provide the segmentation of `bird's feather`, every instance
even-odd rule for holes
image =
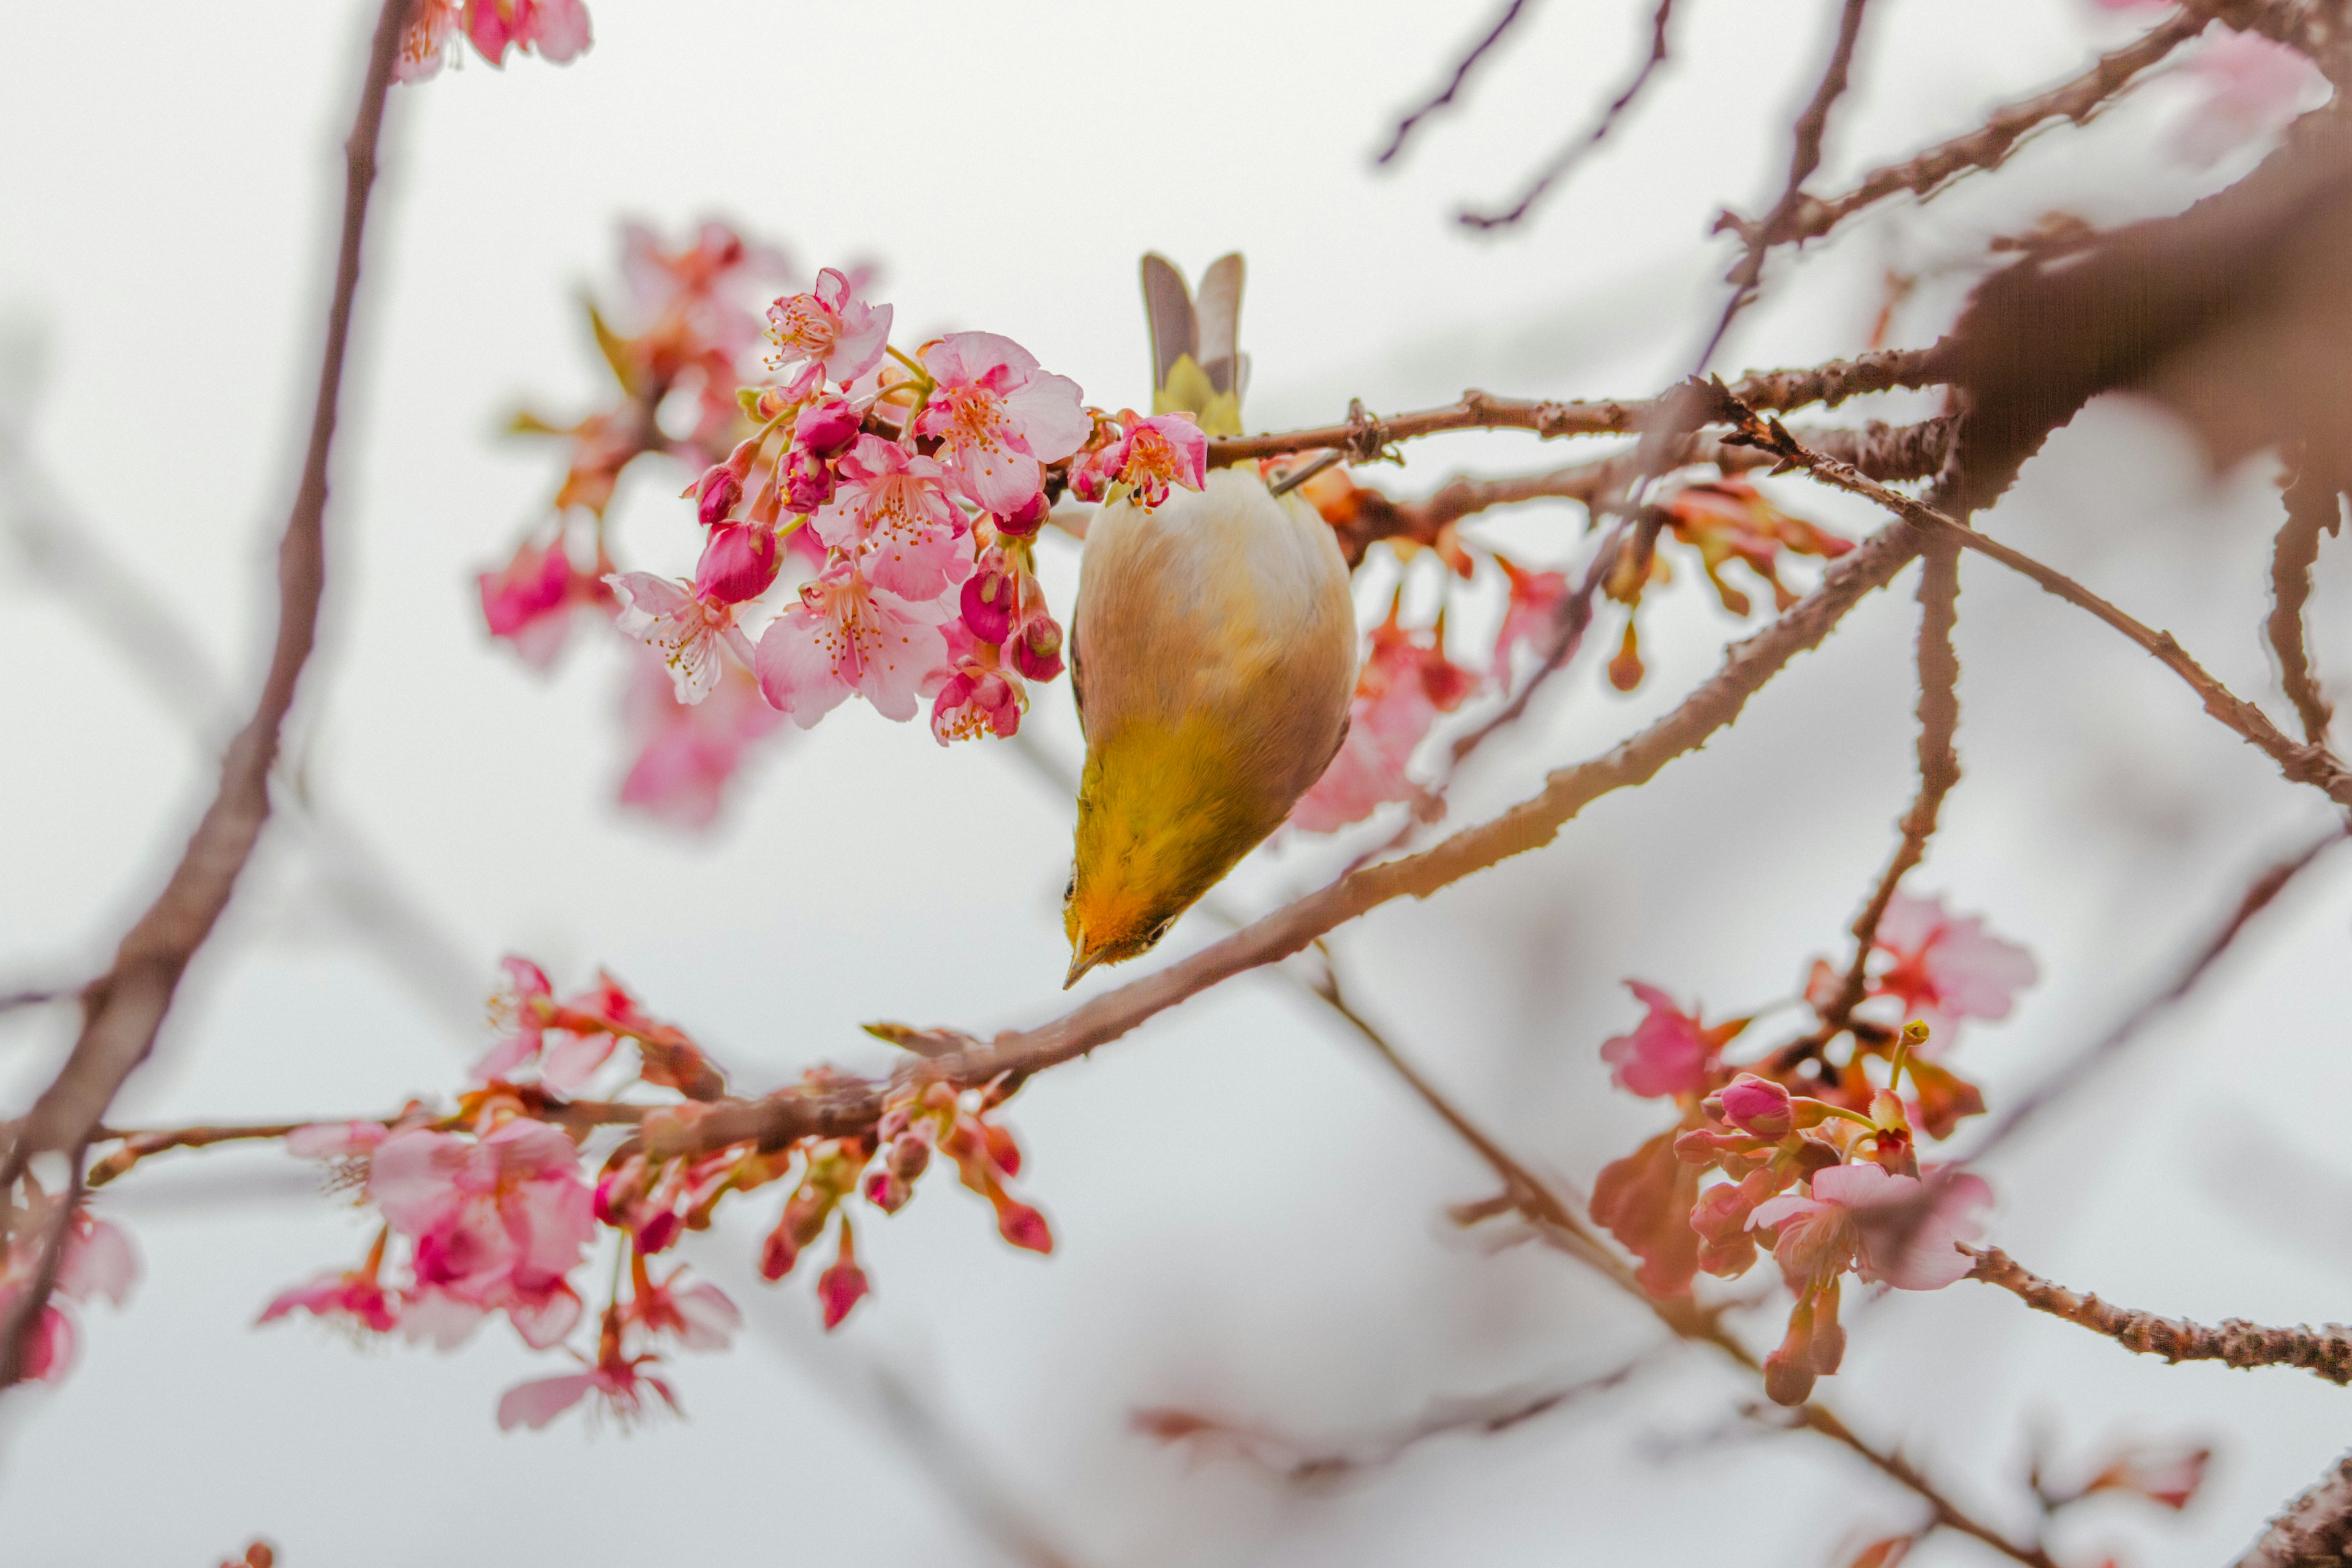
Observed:
[[[1200,350],[1198,322],[1190,292],[1181,272],[1165,258],[1154,253],[1142,258],[1141,279],[1153,357],[1153,384],[1156,391],[1167,386],[1180,359],[1190,357],[1197,363]]]

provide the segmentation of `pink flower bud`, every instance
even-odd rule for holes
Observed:
[[[1027,679],[1049,681],[1064,670],[1062,649],[1064,640],[1062,629],[1050,616],[1041,616],[1028,622],[1011,647],[1012,659],[1015,668]]]
[[[715,530],[709,538],[698,569],[695,587],[696,596],[724,604],[739,603],[756,597],[774,583],[781,568],[782,554],[775,534],[768,529],[730,524]]]
[[[896,1214],[913,1196],[911,1184],[887,1169],[875,1171],[866,1177],[864,1192],[866,1200],[887,1214]]]
[[[856,1260],[853,1233],[845,1216],[837,1258],[819,1278],[817,1289],[823,1310],[824,1328],[829,1331],[838,1326],[870,1289],[870,1284]]]
[[[1001,645],[1009,639],[1012,630],[1012,614],[1016,595],[1015,576],[993,551],[982,558],[978,570],[963,584],[961,603],[963,623],[980,641]]]
[[[684,1227],[681,1218],[674,1210],[663,1209],[646,1216],[634,1229],[637,1252],[647,1254],[663,1252],[677,1242]]]
[[[1016,1201],[1007,1199],[997,1208],[1000,1235],[1011,1245],[1043,1254],[1051,1254],[1054,1244],[1047,1223],[1038,1211]]]
[[[781,1223],[763,1239],[759,1266],[761,1276],[772,1282],[781,1279],[793,1270],[800,1249],[792,1234],[788,1218]]]
[[[1760,1138],[1777,1141],[1794,1130],[1790,1092],[1778,1082],[1743,1072],[1720,1092],[1721,1113],[1727,1121]]]
[[[1007,1178],[1018,1175],[1022,1163],[1018,1144],[1009,1131],[995,1123],[982,1123],[982,1134],[986,1149],[992,1161]]]
[[[781,466],[785,509],[799,514],[812,513],[832,500],[837,488],[837,477],[829,462],[809,450],[797,447],[786,455]]]
[[[848,448],[856,440],[862,422],[861,415],[845,399],[829,395],[810,405],[796,418],[793,436],[795,445],[821,458],[832,458]]]
[[[1007,537],[1026,538],[1037,533],[1051,510],[1051,503],[1042,489],[1012,513],[996,516],[995,522],[998,531]]]
[[[805,1184],[794,1192],[785,1206],[781,1225],[788,1228],[795,1247],[806,1247],[821,1236],[833,1210],[835,1199],[831,1194],[819,1192]]]
[[[918,1137],[901,1137],[888,1146],[886,1157],[891,1173],[909,1182],[920,1175],[927,1167],[930,1152],[929,1144]]]
[[[743,495],[741,479],[725,464],[714,465],[702,475],[698,486],[698,515],[699,522],[707,528],[715,528],[724,521]]]
[[[643,1197],[646,1183],[647,1168],[644,1155],[635,1154],[602,1173],[594,1190],[593,1213],[599,1223],[618,1227],[625,1226],[626,1211]]]

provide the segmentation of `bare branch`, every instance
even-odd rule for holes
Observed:
[[[2232,1318],[2213,1328],[2116,1306],[2095,1296],[2084,1296],[2028,1271],[1998,1248],[1962,1248],[1977,1259],[1969,1277],[2007,1289],[2031,1307],[2112,1339],[2136,1353],[2159,1355],[2171,1364],[2186,1361],[2220,1361],[2240,1370],[2276,1364],[2302,1368],[2340,1386],[2352,1382],[2352,1328],[2336,1324],[2273,1329]]]
[[[1454,103],[1470,74],[1486,55],[1495,49],[1521,17],[1528,0],[1510,0],[1488,30],[1458,62],[1444,89],[1402,118],[1394,132],[1391,142],[1374,161],[1383,166],[1395,159],[1420,123],[1434,112]]]
[[[1381,419],[1360,412],[1347,423],[1284,433],[1218,438],[1209,442],[1208,463],[1213,467],[1304,451],[1339,449],[1356,464],[1370,464],[1394,442],[1461,429],[1528,429],[1547,439],[1568,436],[1638,433],[1658,406],[1657,400],[1557,402],[1498,398],[1473,389],[1455,405]],[[1809,368],[1751,373],[1734,385],[1733,394],[1750,407],[1786,410],[1818,403],[1828,407],[1862,394],[1941,384],[1946,377],[1944,344],[1923,350],[1882,351]]]
[[[2283,687],[2296,709],[2308,742],[2324,744],[2332,711],[2311,667],[2305,627],[2305,616],[2322,531],[2334,536],[2341,527],[2340,492],[2336,483],[2319,473],[2308,451],[2284,487],[2286,517],[2275,538],[2272,569],[2273,606],[2267,623],[2268,637],[2280,663]]]
[[[324,582],[323,520],[342,374],[359,277],[366,212],[393,66],[411,0],[385,0],[379,16],[352,132],[348,142],[345,204],[316,402],[299,485],[279,552],[279,620],[272,660],[252,717],[228,747],[216,794],[159,899],[125,937],[112,966],[86,994],[84,1027],[64,1066],[17,1128],[1,1168],[11,1184],[30,1154],[47,1150],[68,1151],[79,1173],[80,1153],[121,1084],[151,1051],[181,976],[225,910],[269,814],[268,780],[283,724],[314,643]],[[0,1388],[16,1380],[26,1333],[47,1300],[44,1289],[22,1291],[0,1318]],[[42,1267],[53,1276],[56,1247],[46,1251]]]
[[[1909,191],[1924,202],[1969,172],[1998,168],[2032,132],[2061,120],[2084,124],[2148,68],[2199,35],[2209,25],[2203,16],[2182,11],[2133,42],[2101,57],[2090,69],[2059,87],[1995,110],[1979,128],[1924,151],[1913,158],[1870,171],[1850,192],[1825,199],[1801,194],[1792,212],[1766,243],[1799,243],[1826,234],[1844,219],[1899,192]],[[1729,226],[1748,237],[1759,226],[1728,214]]]
[[[1484,231],[1516,224],[1525,218],[1537,204],[1586,156],[1606,140],[1667,58],[1669,30],[1674,0],[1658,0],[1652,16],[1650,50],[1615,99],[1604,110],[1591,129],[1570,142],[1541,168],[1513,205],[1499,212],[1481,213],[1466,209],[1457,216],[1463,226]]]
[[[2339,1568],[2352,1552],[2352,1455],[2347,1455],[2318,1482],[2303,1493],[2283,1512],[2272,1521],[2263,1535],[2235,1563],[2231,1568]]]

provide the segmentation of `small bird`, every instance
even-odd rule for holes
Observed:
[[[1070,639],[1072,679],[1087,747],[1077,802],[1075,867],[1066,899],[1066,928],[1074,952],[1066,989],[1096,965],[1132,958],[1155,945],[1179,916],[1274,830],[1329,763],[1344,735],[1357,672],[1357,637],[1348,570],[1330,527],[1304,501],[1273,494],[1252,465],[1211,469],[1201,492],[1180,489],[1148,511],[1130,498],[1103,505],[1087,529]],[[1244,262],[1228,254],[1203,274],[1197,310],[1180,272],[1162,257],[1146,255],[1141,270],[1154,363],[1154,413],[1191,412],[1209,436],[1237,435],[1248,361],[1235,349]]]

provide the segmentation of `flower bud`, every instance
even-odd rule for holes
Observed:
[[[711,466],[701,477],[697,488],[698,522],[707,528],[716,528],[726,519],[744,494],[741,479],[727,464]]]
[[[600,1176],[594,1189],[593,1213],[597,1222],[616,1227],[625,1226],[625,1213],[644,1197],[648,1172],[646,1162],[643,1154],[632,1154],[616,1165],[607,1168]]]
[[[964,583],[960,602],[964,624],[980,641],[1001,645],[1009,640],[1012,631],[1012,614],[1017,595],[1016,577],[999,552],[992,550],[982,557],[975,573]]]
[[[929,1145],[919,1137],[901,1137],[888,1146],[885,1157],[890,1171],[893,1174],[908,1181],[919,1176],[927,1167],[930,1153]]]
[[[1037,534],[1051,510],[1051,504],[1042,489],[1012,513],[996,515],[994,521],[998,532],[1008,537],[1025,538]]]
[[[1809,1397],[1817,1375],[1812,1363],[1814,1313],[1810,1299],[1801,1299],[1791,1311],[1784,1342],[1764,1360],[1764,1377],[1767,1394],[1775,1403],[1786,1406],[1801,1405]]]
[[[866,1200],[887,1214],[894,1214],[909,1201],[912,1195],[912,1186],[900,1176],[887,1169],[874,1171],[866,1177],[864,1191]]]
[[[827,395],[813,403],[799,415],[794,424],[793,443],[820,458],[830,458],[847,449],[857,438],[862,422],[860,415],[847,401],[837,395]]]
[[[646,1215],[634,1229],[635,1249],[642,1254],[653,1254],[664,1251],[676,1243],[684,1227],[681,1218],[674,1210],[662,1209]]]
[[[1020,674],[1031,679],[1049,680],[1059,675],[1065,667],[1062,653],[1064,638],[1062,629],[1051,616],[1041,615],[1026,624],[1011,647],[1012,661]]]
[[[1758,1137],[1776,1142],[1793,1131],[1794,1120],[1790,1107],[1791,1096],[1782,1084],[1744,1072],[1719,1092],[1724,1120]]]
[[[1811,1363],[1815,1373],[1831,1376],[1839,1370],[1846,1344],[1846,1334],[1838,1320],[1840,1295],[1838,1283],[1834,1280],[1813,1297],[1814,1317],[1811,1347]]]
[[[785,510],[803,514],[813,512],[834,499],[838,479],[829,462],[813,452],[796,447],[782,459],[781,468]]]
[[[767,529],[729,524],[716,529],[709,536],[698,568],[694,589],[698,596],[726,604],[740,603],[758,596],[774,583],[781,567],[782,554],[775,534]]]
[[[761,1276],[772,1282],[779,1280],[791,1272],[796,1262],[800,1248],[792,1233],[789,1215],[763,1240],[759,1266]]]
[[[999,1204],[997,1213],[1000,1233],[1003,1239],[1013,1246],[1043,1254],[1051,1254],[1054,1244],[1047,1223],[1038,1211],[1008,1197]]]
[[[984,1145],[991,1160],[1006,1177],[1018,1176],[1022,1162],[1017,1142],[1008,1130],[997,1124],[983,1122],[982,1126]]]
[[[836,1327],[870,1290],[870,1284],[856,1260],[853,1232],[845,1216],[842,1224],[839,1248],[835,1262],[821,1274],[816,1287],[823,1308],[824,1327],[828,1331]]]

